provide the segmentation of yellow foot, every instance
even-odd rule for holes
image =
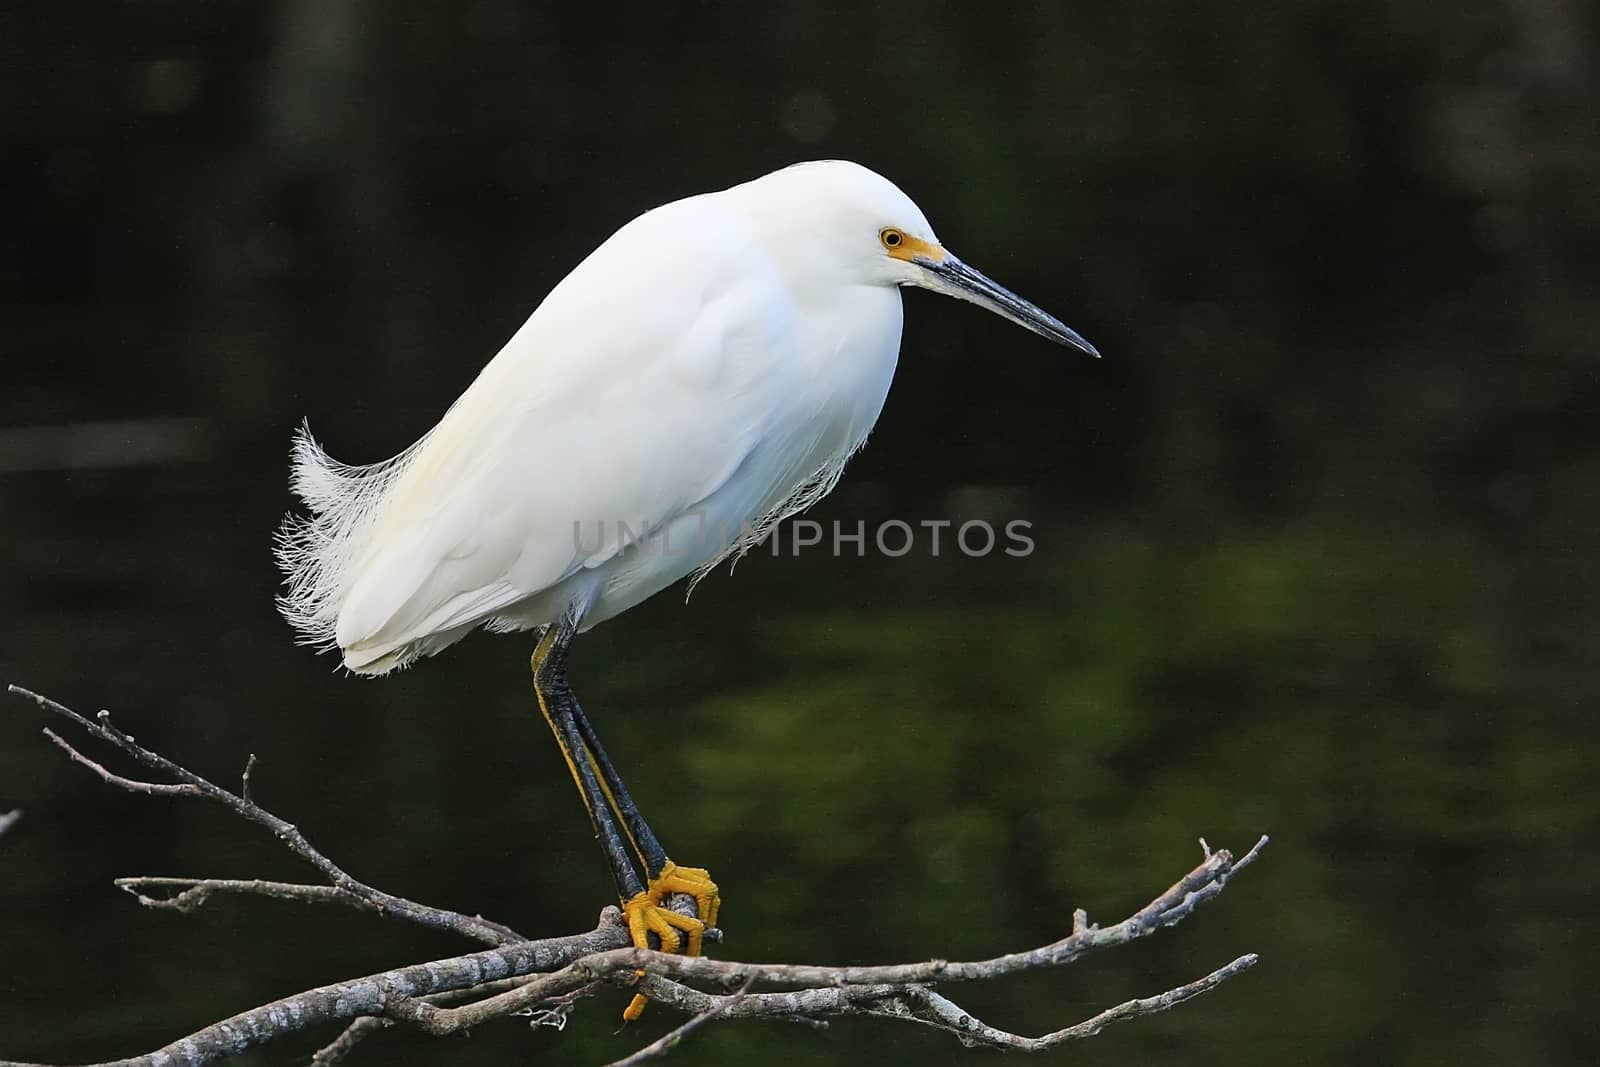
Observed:
[[[715,926],[720,905],[718,890],[706,869],[681,867],[668,860],[657,877],[650,879],[646,890],[623,903],[623,912],[635,948],[657,948],[664,952],[697,956],[701,954],[705,930]],[[697,917],[689,917],[664,906],[666,897],[680,893],[694,897]],[[632,1021],[640,1017],[648,1000],[641,994],[636,994],[624,1012],[624,1021]],[[650,944],[651,934],[657,938],[657,945]]]

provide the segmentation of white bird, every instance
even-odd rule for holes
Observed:
[[[728,189],[678,200],[642,214],[613,234],[557,285],[430,432],[395,458],[365,467],[336,463],[303,428],[293,446],[292,485],[312,515],[286,519],[276,547],[288,585],[280,607],[305,642],[341,649],[344,666],[360,675],[380,675],[438,652],[478,628],[543,631],[533,660],[536,692],[608,854],[634,942],[697,952],[720,902],[705,870],[673,865],[633,804],[565,680],[572,636],[749,547],[772,523],[803,509],[830,491],[879,418],[895,369],[902,333],[901,286],[919,286],[976,303],[1052,340],[1098,356],[1079,334],[968,266],[943,247],[921,210],[889,180],[853,162],[800,163]],[[662,906],[673,891],[696,897],[698,918],[687,918]]]

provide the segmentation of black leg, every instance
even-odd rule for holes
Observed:
[[[668,859],[661,845],[636,805],[598,738],[582,707],[574,697],[571,701],[571,711],[578,730],[613,804],[644,867],[646,879],[654,879],[662,874]]]
[[[531,660],[539,706],[559,744],[613,872],[631,939],[637,947],[699,955],[707,927],[714,926],[721,902],[717,887],[705,869],[676,866],[667,856],[630,795],[567,682],[566,662],[576,625],[569,621],[547,628]],[[694,898],[696,917],[681,914],[664,905],[665,898],[677,892]],[[624,1013],[624,1021],[638,1018],[647,1001],[637,993]]]
[[[636,864],[633,839],[625,835],[611,806],[607,787],[597,776],[596,765],[599,761],[592,759],[578,724],[581,715],[566,679],[565,662],[572,635],[570,626],[552,629],[540,643],[534,658],[535,689],[541,711],[555,736],[589,813],[596,834],[606,855],[621,900],[627,901],[644,892],[645,883]]]

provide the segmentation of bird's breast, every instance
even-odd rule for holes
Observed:
[[[826,313],[815,315],[808,324],[799,363],[805,385],[800,391],[804,401],[813,406],[820,426],[851,439],[852,446],[864,438],[876,422],[886,398],[897,363],[902,327],[901,301],[898,289],[862,286],[846,289],[830,303]]]
[[[864,441],[881,414],[897,363],[902,321],[899,291],[893,289],[860,287],[846,290],[826,308],[795,315],[793,339],[780,347],[786,350],[766,383],[768,414],[751,454],[752,466],[764,474],[765,492],[750,506],[759,515],[778,507],[819,475],[835,472]]]

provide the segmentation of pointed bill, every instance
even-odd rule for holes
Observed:
[[[1048,339],[1075,349],[1095,358],[1101,358],[1098,350],[1079,334],[1037,306],[1013,293],[947,251],[940,259],[917,255],[913,261],[923,268],[929,276],[928,287],[981,306]]]

